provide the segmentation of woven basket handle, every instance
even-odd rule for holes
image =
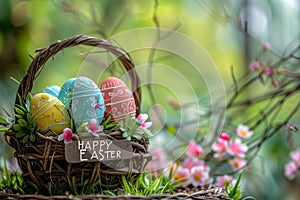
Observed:
[[[19,86],[17,93],[25,100],[26,100],[28,94],[32,89],[33,83],[35,79],[36,79],[43,68],[48,59],[52,57],[57,53],[62,50],[66,48],[81,45],[93,46],[97,47],[102,48],[115,55],[121,62],[123,66],[128,72],[133,90],[133,97],[134,97],[137,109],[136,113],[140,115],[140,104],[141,96],[140,81],[136,71],[133,63],[125,52],[125,51],[118,47],[113,45],[109,41],[102,39],[97,38],[84,35],[76,35],[78,36],[71,37],[55,43],[46,48],[35,50],[39,53],[33,60],[30,66],[22,80]],[[19,104],[18,98],[14,101]]]

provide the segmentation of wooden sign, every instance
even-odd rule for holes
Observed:
[[[114,160],[119,160],[130,159],[133,154],[133,150],[132,146],[130,142],[126,140],[118,140],[100,139],[95,140],[89,140],[75,141],[65,144],[65,155],[66,161],[70,163],[89,162],[102,162]]]

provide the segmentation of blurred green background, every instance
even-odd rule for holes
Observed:
[[[5,109],[12,113],[12,107],[18,85],[10,77],[20,81],[31,61],[30,55],[34,56],[36,49],[45,47],[58,40],[78,34],[85,34],[102,38],[108,39],[115,35],[132,29],[157,26],[153,17],[158,21],[160,27],[173,29],[185,34],[194,40],[205,49],[216,65],[226,87],[232,84],[230,69],[233,65],[237,77],[241,77],[248,69],[248,65],[259,54],[263,41],[268,41],[272,46],[272,52],[276,55],[284,55],[286,50],[292,48],[296,41],[300,39],[300,28],[299,24],[300,12],[300,0],[267,0],[263,1],[255,0],[228,0],[224,1],[216,0],[163,0],[159,1],[143,0],[110,0],[92,1],[70,0],[32,0],[28,1],[16,0],[0,0],[0,92],[0,107]],[[267,143],[257,158],[253,167],[244,180],[243,186],[246,195],[251,195],[259,199],[300,199],[299,193],[300,182],[299,178],[291,182],[286,181],[283,175],[283,166],[288,161],[287,156],[290,149],[287,144],[283,143],[281,137],[276,137]],[[34,87],[33,93],[43,90],[46,86],[54,84],[61,85],[68,78],[93,69],[88,66],[82,69],[82,51],[72,50],[63,53],[48,62],[46,67],[38,78]],[[200,79],[190,81],[200,100],[207,96],[207,85]],[[176,68],[187,63],[172,58],[164,57],[164,52],[156,52],[157,60],[162,59],[161,63]],[[132,52],[132,56],[135,63],[143,63],[149,59],[150,50]],[[167,105],[168,92],[159,88],[154,93],[158,102],[163,105]],[[0,147],[1,153],[5,156],[11,156],[12,152],[3,143]],[[176,114],[170,107],[166,106],[168,120],[172,121]],[[149,95],[146,91],[143,99],[144,105],[150,104]],[[186,70],[183,66],[182,72],[188,77],[193,71]],[[153,76],[165,76],[162,74],[154,74]],[[4,114],[2,109],[0,114]]]

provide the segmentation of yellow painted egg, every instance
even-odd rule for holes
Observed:
[[[68,112],[66,108],[62,102],[60,100],[53,96],[49,94],[45,93],[39,93],[34,96],[33,97],[30,103],[30,112],[33,118],[36,122],[40,128],[40,132],[48,136],[49,135],[57,135],[62,133],[65,128],[70,127],[70,122],[71,120]]]

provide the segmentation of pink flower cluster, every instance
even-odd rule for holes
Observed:
[[[225,133],[221,133],[220,137],[219,137],[217,142],[214,144],[212,148],[214,152],[214,157],[216,158],[220,158],[225,156],[229,154],[232,158],[233,159],[229,160],[229,164],[234,171],[236,171],[246,166],[247,162],[244,159],[245,155],[248,150],[248,146],[247,145],[242,143],[242,139],[246,139],[250,138],[253,134],[253,132],[249,130],[248,126],[240,125],[236,128],[236,133],[238,137],[235,137],[231,138],[229,134]]]
[[[290,161],[285,165],[284,172],[285,177],[289,180],[294,180],[300,170],[300,147],[293,151],[290,154]]]
[[[207,185],[211,183],[212,183],[212,179],[209,174],[210,172],[210,167],[206,165],[204,161],[200,159],[203,152],[202,147],[195,142],[196,141],[191,141],[188,146],[187,152],[186,153],[186,157],[181,165],[176,168],[177,167],[172,166],[173,171],[173,175],[174,181],[181,182],[183,182],[185,186],[192,184],[194,187]]]
[[[284,69],[277,69],[273,64],[273,63],[272,59],[268,59],[266,62],[262,60],[259,59],[259,57],[254,61],[252,61],[249,65],[249,70],[252,71],[256,71],[263,75],[264,75],[270,79],[271,79],[272,83],[274,86],[278,86],[280,83],[278,77],[281,73],[285,71]],[[262,51],[261,55],[266,52],[272,49],[271,43],[265,42],[262,45]],[[260,77],[263,82],[264,82],[262,78],[264,77]]]

